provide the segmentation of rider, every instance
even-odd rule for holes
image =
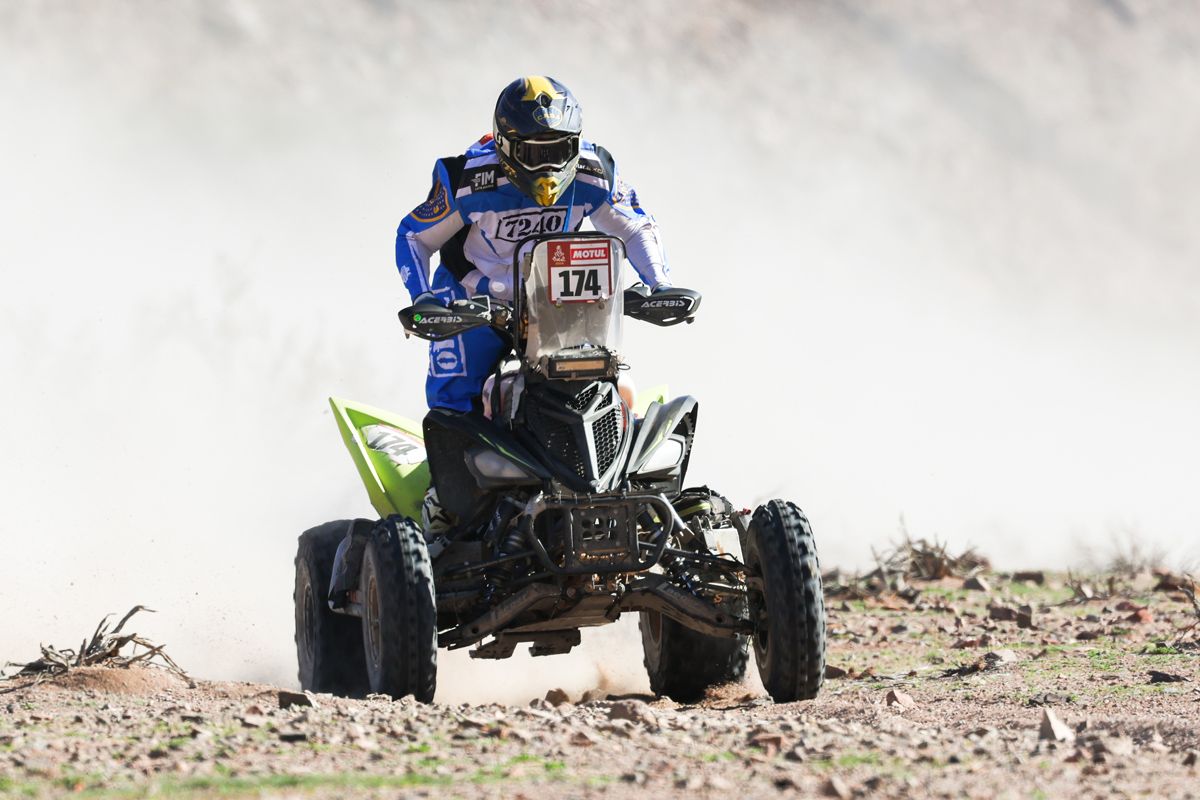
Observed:
[[[438,159],[434,166],[432,187],[426,200],[403,219],[397,231],[396,263],[415,305],[434,303],[445,306],[451,301],[482,294],[511,301],[513,252],[518,242],[529,235],[578,230],[586,217],[597,231],[622,239],[628,258],[643,281],[656,291],[668,287],[668,271],[655,220],[639,206],[636,192],[618,175],[612,156],[603,148],[581,139],[581,108],[569,88],[546,76],[530,76],[513,81],[500,94],[495,109],[492,134],[482,138],[462,155]],[[428,406],[467,412],[477,407],[484,383],[503,353],[502,339],[486,326],[431,345],[426,392]],[[437,250],[442,259],[430,282],[428,271],[430,256]]]

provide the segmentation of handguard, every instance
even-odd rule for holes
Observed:
[[[448,307],[438,303],[426,302],[407,307],[397,312],[406,334],[432,341],[438,341],[452,338],[467,331],[490,325],[497,321],[496,317],[505,313],[503,306],[494,306],[485,295],[469,299],[453,300]]]
[[[703,296],[697,291],[678,287],[672,287],[653,293],[643,284],[638,283],[624,291],[624,315],[660,326],[672,326],[683,322],[692,323]]]

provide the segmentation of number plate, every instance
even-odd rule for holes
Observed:
[[[612,297],[612,251],[610,242],[591,240],[557,240],[548,243],[548,289],[550,301],[554,303],[594,302]]]

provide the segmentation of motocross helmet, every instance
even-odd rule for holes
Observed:
[[[513,185],[541,206],[552,206],[574,179],[580,151],[581,107],[571,91],[554,79],[543,76],[528,76],[513,81],[501,92],[495,108],[493,132],[500,163],[505,174]]]

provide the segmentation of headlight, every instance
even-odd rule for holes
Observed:
[[[679,437],[671,436],[654,450],[647,462],[639,470],[640,474],[652,473],[667,470],[679,464],[684,454],[684,443]]]
[[[520,466],[496,452],[491,450],[480,450],[470,456],[473,465],[478,475],[484,478],[494,480],[523,481],[536,481],[536,479]]]

